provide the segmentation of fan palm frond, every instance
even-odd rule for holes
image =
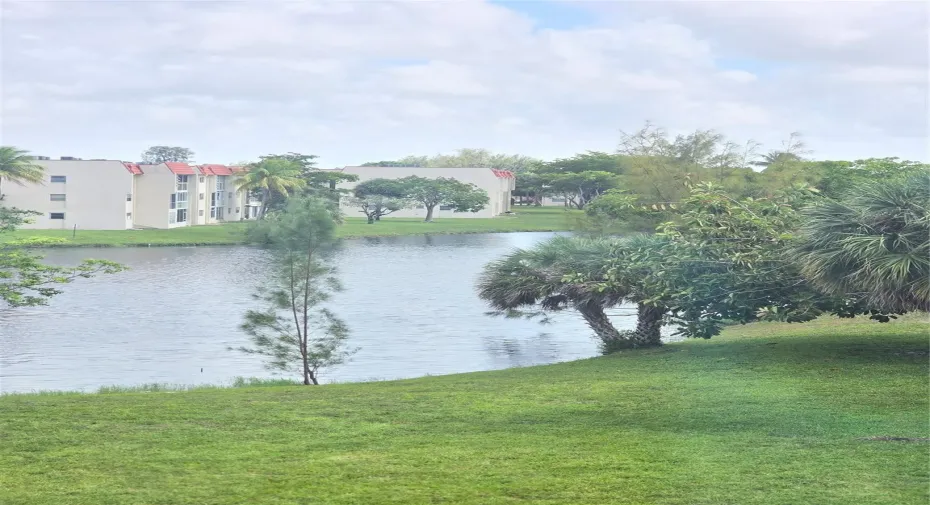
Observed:
[[[802,265],[802,273],[815,285],[828,294],[854,296],[877,310],[895,312],[930,309],[930,172],[904,178],[861,185],[842,202],[829,201],[806,210],[807,222],[802,231],[802,242],[798,249]]]

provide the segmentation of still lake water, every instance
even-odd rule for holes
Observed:
[[[113,260],[132,268],[119,274],[74,282],[44,307],[0,310],[0,393],[42,390],[91,390],[108,385],[134,385],[156,382],[177,384],[228,383],[236,376],[271,377],[259,357],[226,350],[249,342],[238,328],[245,310],[256,306],[250,296],[263,278],[261,250],[245,247],[61,249],[47,252],[46,262],[69,265],[89,257]],[[336,261],[346,290],[335,295],[330,307],[351,327],[351,345],[361,348],[349,363],[323,372],[323,381],[357,381],[417,377],[567,361],[597,355],[596,341],[577,314],[559,313],[550,324],[486,316],[487,307],[475,296],[474,281],[484,264],[515,247],[526,247],[555,234],[549,233],[512,233],[418,237],[367,238],[347,241]],[[614,322],[621,330],[636,323],[631,317],[617,317]]]

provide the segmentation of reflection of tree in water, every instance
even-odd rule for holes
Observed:
[[[483,347],[494,362],[504,367],[526,366],[560,361],[560,352],[552,339],[552,335],[548,333],[539,333],[536,337],[525,339],[487,336],[483,338]]]

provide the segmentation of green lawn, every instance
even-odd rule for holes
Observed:
[[[288,386],[143,393],[17,395],[0,397],[0,504],[122,504],[491,504],[830,505],[925,505],[928,501],[928,444],[921,441],[868,441],[868,437],[928,437],[928,325],[925,318],[912,317],[890,323],[826,319],[803,325],[762,324],[730,328],[723,337],[555,365],[389,382],[312,387]]]
[[[453,218],[437,219],[431,223],[424,223],[421,219],[407,218],[385,218],[380,222],[369,225],[364,218],[348,217],[339,230],[339,235],[346,238],[376,236],[385,236],[533,231],[553,231],[570,230],[576,227],[581,211],[567,211],[561,207],[526,208],[518,207],[513,216],[502,216],[494,218]],[[0,235],[0,241],[43,238],[64,239],[55,246],[139,246],[202,245],[225,245],[242,243],[244,229],[249,224],[240,222],[220,225],[195,226],[170,229],[124,230],[110,231],[78,230],[73,234],[72,230],[21,230]]]

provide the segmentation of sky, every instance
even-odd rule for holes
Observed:
[[[40,155],[137,160],[149,145],[175,145],[191,148],[200,163],[238,163],[266,154],[292,151],[319,155],[320,167],[329,168],[472,147],[549,159],[591,150],[614,152],[622,131],[635,131],[648,120],[674,134],[713,128],[734,142],[758,141],[764,150],[778,148],[791,132],[801,132],[815,159],[853,159],[892,156],[928,162],[928,4],[924,2],[709,1],[587,2],[443,0],[425,1],[72,1],[2,1],[0,25],[0,142]]]

